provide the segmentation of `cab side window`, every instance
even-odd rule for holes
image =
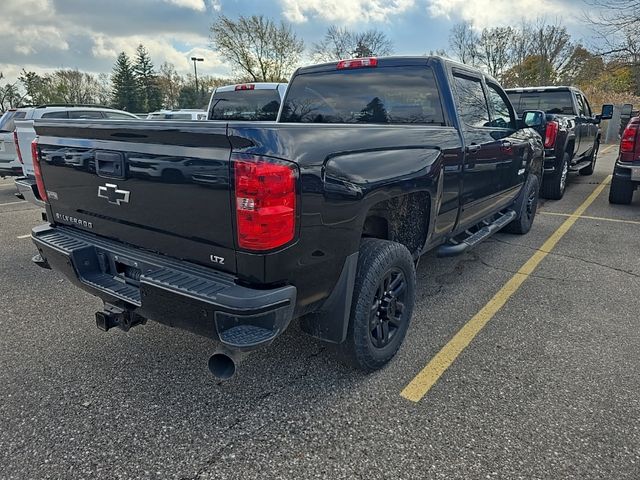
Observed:
[[[480,79],[458,74],[454,74],[455,91],[459,114],[463,122],[469,126],[474,127],[490,127],[490,117],[487,102]]]
[[[54,112],[44,113],[41,118],[68,118],[68,112],[66,111],[58,111]]]
[[[492,114],[491,127],[515,129],[515,119],[505,94],[497,86],[487,82],[488,92],[488,98]]]
[[[101,112],[99,111],[70,111],[69,114],[69,118],[74,119],[99,119],[103,118]]]

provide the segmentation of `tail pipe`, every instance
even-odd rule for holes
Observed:
[[[233,350],[223,347],[221,347],[211,356],[208,362],[208,367],[213,376],[222,381],[230,380],[235,374],[238,366],[245,354],[237,350]]]

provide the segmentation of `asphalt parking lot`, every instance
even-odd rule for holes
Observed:
[[[291,328],[269,348],[248,356],[234,380],[218,385],[205,366],[215,347],[210,341],[150,322],[127,333],[117,330],[104,333],[95,328],[94,312],[102,306],[98,300],[72,286],[60,273],[41,270],[30,263],[35,250],[27,235],[40,221],[40,210],[13,197],[12,180],[0,180],[0,479],[308,479],[312,478],[423,479],[638,479],[640,473],[640,192],[631,206],[612,206],[606,200],[616,147],[604,148],[592,177],[573,175],[563,201],[543,201],[533,229],[526,237],[499,234],[460,258],[438,259],[429,254],[420,261],[418,299],[411,328],[398,357],[383,370],[367,376],[338,364],[329,348]]]

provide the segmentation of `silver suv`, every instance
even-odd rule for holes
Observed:
[[[15,109],[8,109],[0,118],[0,176],[13,175],[22,175],[22,166],[18,160],[14,140],[15,120],[23,119],[27,111]]]

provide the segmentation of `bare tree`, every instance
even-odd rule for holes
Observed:
[[[278,25],[271,20],[262,16],[240,17],[235,21],[221,14],[214,24],[210,27],[212,48],[228,60],[239,76],[247,78],[252,81],[280,81],[286,78],[299,62],[304,49],[304,43],[293,31],[290,25],[282,22]]]
[[[167,108],[177,108],[181,89],[184,83],[183,79],[177,72],[174,65],[165,61],[160,67],[158,78],[159,86],[163,96],[163,105]]]
[[[511,62],[511,50],[515,32],[511,27],[496,27],[490,29],[486,28],[482,30],[477,45],[477,51],[478,63],[485,68],[488,73],[497,79],[507,69]]]
[[[640,23],[640,0],[584,0],[588,5],[599,8],[592,10],[597,13],[587,14],[587,19],[592,25],[595,33],[600,39],[601,46],[597,52],[610,60],[626,65],[631,70],[633,77],[633,90],[636,95],[640,95],[640,39],[638,35],[638,27]]]
[[[355,32],[342,27],[332,25],[327,30],[322,40],[318,43],[314,44],[311,51],[313,60],[317,62],[327,62],[354,57],[383,56],[393,54],[393,44],[383,31],[372,29],[361,32]]]
[[[450,32],[449,39],[449,44],[452,54],[461,62],[472,66],[476,66],[478,62],[478,49],[477,47],[479,40],[478,34],[473,29],[472,25],[468,22],[463,22],[453,26]]]
[[[22,102],[24,97],[21,94],[18,87],[18,81],[13,83],[7,83],[3,85],[0,85],[0,112],[4,113],[7,109],[16,107]],[[4,76],[0,71],[0,79],[4,78]]]

